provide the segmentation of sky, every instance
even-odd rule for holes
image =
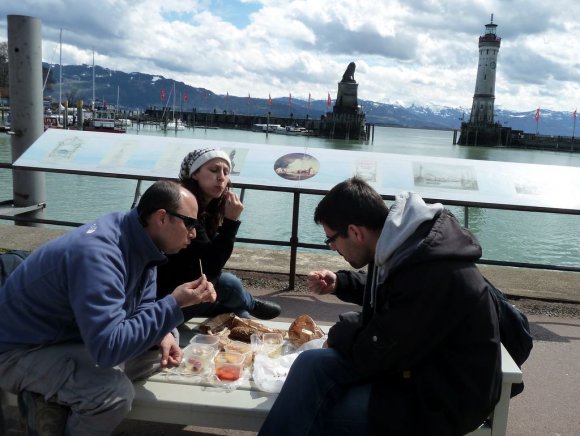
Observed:
[[[502,45],[498,57],[495,96],[495,108],[527,112],[539,108],[573,112],[580,104],[580,0],[556,0],[537,2],[518,0],[332,0],[90,0],[1,0],[0,5],[0,41],[8,41],[7,15],[35,16],[41,20],[43,61],[63,65],[92,64],[94,50],[95,64],[109,69],[158,75],[210,90],[220,95],[250,96],[256,98],[278,97],[323,100],[336,97],[337,85],[350,61],[355,63],[359,99],[392,104],[470,108],[474,94],[478,60],[478,40],[492,16]],[[59,42],[62,29],[62,56]]]

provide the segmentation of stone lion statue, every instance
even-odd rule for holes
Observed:
[[[354,76],[355,68],[356,70],[356,65],[354,62],[350,62],[348,66],[343,75],[341,82],[355,82]]]

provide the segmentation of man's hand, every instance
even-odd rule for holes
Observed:
[[[336,274],[328,270],[324,270],[320,271],[313,271],[308,274],[307,278],[307,282],[309,290],[314,293],[320,295],[332,293],[336,290]]]
[[[335,349],[345,356],[351,356],[354,342],[357,335],[361,327],[360,319],[361,315],[360,312],[347,312],[339,315],[339,321],[329,329],[327,343],[327,347]]]
[[[181,362],[183,355],[183,353],[173,334],[169,333],[163,338],[159,346],[161,353],[161,361],[160,363],[162,368],[173,367],[177,367]]]
[[[196,280],[182,284],[175,289],[172,293],[172,295],[175,299],[180,307],[185,307],[206,302],[213,303],[216,299],[216,293],[213,284],[207,279],[204,273],[202,276]]]

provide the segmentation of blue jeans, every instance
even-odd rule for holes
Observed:
[[[258,436],[349,435],[361,435],[368,434],[368,413],[371,385],[361,377],[352,362],[344,358],[334,349],[325,348],[307,351],[300,354],[292,366],[285,382],[260,431]]]
[[[217,298],[215,303],[204,303],[187,307],[183,309],[185,322],[194,317],[212,317],[224,313],[228,313],[232,312],[241,317],[246,318],[250,316],[249,313],[254,307],[255,302],[253,296],[244,287],[240,279],[233,274],[225,272],[220,275],[215,285]]]

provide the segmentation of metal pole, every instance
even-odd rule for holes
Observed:
[[[82,131],[83,129],[84,118],[83,111],[83,100],[78,100],[77,103],[77,121],[76,126],[77,130]]]
[[[43,119],[41,22],[38,18],[14,15],[7,15],[9,74],[10,103],[13,115],[12,129],[14,133],[11,139],[12,164],[43,134]],[[13,174],[14,207],[25,207],[44,203],[46,199],[44,172],[23,171],[14,169]],[[25,214],[25,217],[44,218],[44,209],[41,208]]]
[[[291,254],[290,259],[289,286],[289,290],[293,290],[295,287],[296,265],[297,258],[298,238],[299,211],[300,199],[300,192],[294,192],[293,197],[292,232],[291,230],[290,247]]]

